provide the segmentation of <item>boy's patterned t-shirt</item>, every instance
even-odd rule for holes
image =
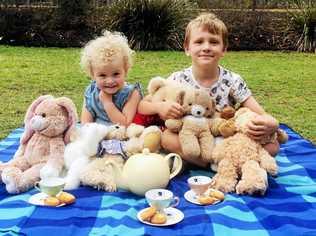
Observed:
[[[240,104],[246,100],[247,98],[251,96],[251,91],[247,86],[245,82],[241,77],[241,76],[224,68],[219,65],[219,79],[210,87],[204,87],[199,84],[194,77],[192,70],[192,66],[181,71],[176,72],[169,76],[167,80],[173,80],[183,84],[187,86],[190,86],[197,89],[204,89],[215,99],[216,105],[216,110],[221,111],[225,106],[229,105],[234,107],[238,104]]]

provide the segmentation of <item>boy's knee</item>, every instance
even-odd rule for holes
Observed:
[[[279,143],[276,140],[275,142],[266,144],[264,147],[267,152],[272,156],[274,157],[275,156],[278,154],[280,147]]]

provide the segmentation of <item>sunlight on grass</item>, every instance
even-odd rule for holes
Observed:
[[[254,95],[267,111],[276,117],[281,123],[286,123],[306,138],[316,142],[316,81],[316,54],[273,52],[260,52],[229,52],[223,60],[222,65],[240,74],[246,80]],[[80,49],[38,48],[12,47],[0,46],[0,139],[5,137],[10,131],[22,125],[25,112],[30,103],[37,97],[44,94],[51,94],[55,96],[69,96],[75,103],[80,114],[84,90],[90,80],[82,73],[79,65]],[[139,81],[146,87],[150,78],[157,76],[166,76],[175,71],[190,66],[190,60],[181,52],[136,52],[135,64],[128,75],[128,81],[132,82]]]

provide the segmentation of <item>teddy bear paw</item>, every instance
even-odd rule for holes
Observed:
[[[9,172],[8,174],[5,170],[1,175],[2,181],[6,186],[6,189],[8,193],[14,194],[19,193],[19,189],[18,191],[16,176],[14,176],[14,173]]]
[[[236,188],[236,192],[237,194],[246,195],[244,194],[253,195],[264,195],[267,188],[267,187],[265,183],[261,183],[257,182],[258,183],[252,183],[242,180],[237,184]]]
[[[227,193],[236,191],[235,190],[236,182],[235,180],[229,180],[222,177],[219,178],[215,177],[214,177],[212,181],[211,187],[223,192]]]
[[[65,184],[64,189],[67,190],[72,190],[78,188],[80,185],[80,180],[75,178],[67,178],[66,176],[65,180]]]

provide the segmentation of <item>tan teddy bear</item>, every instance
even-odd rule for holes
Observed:
[[[24,121],[25,123],[25,130],[20,140],[20,145],[12,160],[6,163],[1,163],[0,166],[1,179],[6,186],[6,190],[10,193],[15,194],[24,192],[34,187],[35,182],[42,178],[54,176],[58,176],[64,164],[64,152],[65,146],[69,141],[70,135],[74,130],[77,119],[77,113],[74,103],[67,97],[55,98],[49,95],[38,97],[32,104],[31,104],[26,113]]]
[[[275,159],[262,147],[262,144],[275,140],[277,137],[277,133],[266,137],[260,142],[256,142],[246,135],[248,129],[247,124],[257,114],[246,108],[241,108],[234,114],[234,128],[237,133],[232,136],[225,139],[220,143],[215,146],[212,155],[212,159],[215,165],[217,165],[217,174],[213,177],[212,187],[225,192],[232,192],[236,191],[237,194],[259,194],[264,195],[268,186],[267,173],[273,176],[277,175],[278,169]]]
[[[115,180],[115,170],[112,163],[114,162],[118,168],[123,168],[124,163],[125,159],[132,155],[137,153],[141,153],[144,148],[148,148],[152,152],[158,152],[160,148],[161,130],[156,126],[150,126],[146,128],[142,126],[134,124],[132,124],[126,128],[123,126],[115,125],[115,129],[111,131],[107,134],[106,138],[110,143],[112,139],[126,140],[120,143],[122,149],[120,150],[124,153],[119,154],[111,153],[105,153],[99,158],[94,158],[86,167],[81,174],[80,180],[83,185],[93,186],[92,187],[110,192],[116,191],[117,188]]]
[[[179,83],[174,81],[170,81],[165,79],[161,77],[155,77],[150,80],[150,81],[147,88],[148,92],[148,96],[144,99],[154,102],[172,101],[178,103],[182,102],[185,90],[185,88]]]
[[[186,90],[183,99],[180,103],[183,107],[185,116],[180,119],[168,119],[165,123],[167,128],[174,132],[179,132],[179,138],[183,154],[183,155],[192,157],[196,158],[200,157],[206,161],[211,161],[211,155],[214,143],[214,140],[210,130],[211,128],[211,123],[209,118],[213,116],[215,109],[214,101],[213,100],[208,93],[202,90],[194,89],[190,90]]]

